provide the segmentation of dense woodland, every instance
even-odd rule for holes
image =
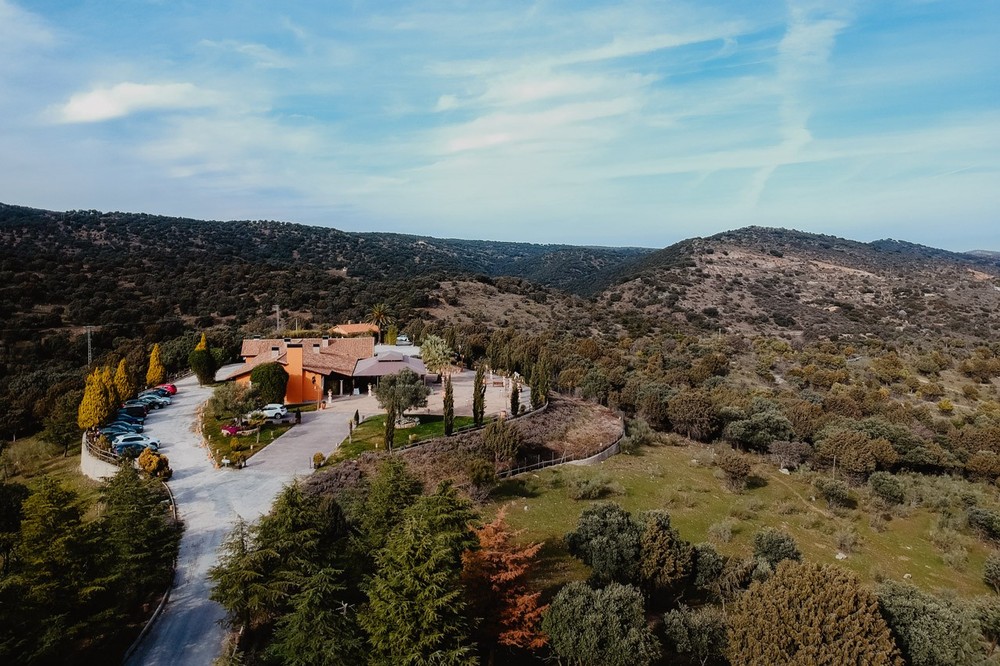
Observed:
[[[855,663],[972,664],[996,657],[1000,611],[988,588],[1000,588],[1000,500],[995,487],[1000,475],[1000,267],[994,254],[959,255],[891,240],[867,244],[796,232],[753,228],[683,242],[655,253],[452,241],[342,232],[269,222],[209,223],[97,212],[52,213],[2,206],[0,258],[5,433],[59,432],[63,393],[81,390],[87,349],[81,326],[94,323],[95,354],[104,365],[126,358],[140,368],[153,342],[160,342],[167,370],[181,371],[201,329],[223,360],[235,353],[241,335],[274,330],[273,303],[287,304],[286,325],[298,317],[301,329],[364,317],[374,303],[389,303],[397,325],[418,341],[439,334],[470,368],[481,362],[619,412],[630,421],[627,452],[667,443],[705,451],[723,494],[750,493],[761,464],[803,476],[831,516],[890,521],[916,509],[933,511],[940,540],[940,566],[968,569],[971,544],[993,553],[977,575],[985,583],[976,599],[884,579],[875,585],[834,564],[805,561],[795,540],[781,530],[754,533],[752,552],[726,555],[679,532],[661,508],[637,513],[594,500],[616,496],[613,488],[599,480],[571,491],[588,502],[560,547],[586,567],[586,580],[552,585],[535,559],[539,552],[495,519],[497,479],[422,461],[420,451],[368,468],[346,485],[338,467],[322,469],[306,486],[289,488],[259,524],[237,526],[213,575],[234,629],[244,627],[239,658],[261,663],[356,663],[361,654],[378,663],[471,663],[530,663],[553,656],[571,664],[734,663]],[[433,484],[423,483],[422,465],[444,470]]]

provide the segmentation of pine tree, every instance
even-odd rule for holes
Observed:
[[[472,616],[478,624],[477,633],[480,643],[492,646],[496,644],[536,650],[544,646],[547,640],[540,630],[541,618],[548,606],[539,606],[540,592],[530,592],[527,586],[528,573],[542,545],[537,543],[521,546],[515,542],[517,534],[511,531],[506,521],[506,509],[502,508],[493,521],[475,529],[480,548],[463,553],[463,579]]]
[[[834,566],[786,560],[780,563],[772,576],[762,583],[757,581],[733,603],[730,615],[731,623],[728,642],[728,656],[733,666],[773,664],[842,664],[901,665],[902,661],[888,626],[880,613],[878,600],[873,592],[862,586],[854,574]]]
[[[485,370],[481,363],[477,366],[473,386],[473,419],[475,426],[479,427],[483,425],[485,407]]]
[[[81,429],[87,429],[98,426],[107,420],[111,413],[112,406],[108,399],[108,392],[103,385],[102,378],[102,373],[100,369],[95,368],[87,378],[84,394],[78,409],[77,423]]]
[[[148,370],[146,374],[146,386],[155,386],[163,383],[166,377],[166,370],[161,361],[161,354],[159,344],[155,343],[150,353]]]
[[[377,571],[368,588],[369,602],[358,617],[369,635],[370,663],[387,665],[432,663],[446,665],[477,664],[475,652],[469,638],[470,631],[460,578],[462,552],[475,544],[476,539],[467,524],[475,517],[450,484],[442,484],[433,495],[422,497],[405,513],[403,521],[376,558]]]
[[[450,375],[446,375],[445,380],[443,403],[443,418],[444,434],[449,437],[454,431],[455,414],[454,416],[454,393]]]
[[[117,396],[119,401],[128,400],[135,392],[131,376],[128,372],[127,365],[124,357],[119,362],[114,377],[114,384]]]
[[[388,457],[382,461],[370,483],[363,513],[361,517],[361,528],[371,552],[376,552],[384,547],[389,536],[400,522],[404,513],[416,500],[422,490],[422,483],[409,472],[403,459],[398,457]]]

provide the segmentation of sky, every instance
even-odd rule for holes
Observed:
[[[752,225],[784,227],[863,240],[894,238],[955,250],[1000,248],[1000,0],[771,0],[614,2],[394,0],[376,3],[298,0],[0,0],[0,202],[43,208],[117,210],[210,219],[273,219],[359,231],[390,231],[434,236],[591,245],[662,247],[682,239]]]

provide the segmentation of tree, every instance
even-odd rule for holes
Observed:
[[[381,330],[395,321],[389,311],[388,305],[384,303],[376,303],[370,310],[366,321],[377,326],[379,330],[378,338],[381,343]]]
[[[101,499],[105,508],[100,524],[106,533],[108,546],[113,553],[112,570],[116,577],[123,613],[142,600],[147,594],[160,592],[171,574],[171,564],[180,534],[166,513],[163,493],[141,479],[132,465],[124,464],[114,476],[101,487]]]
[[[533,410],[541,407],[547,400],[550,387],[550,379],[551,371],[544,357],[539,362],[535,363],[532,369],[529,382],[531,406]]]
[[[516,459],[521,443],[521,436],[517,427],[505,420],[500,419],[490,422],[483,431],[483,440],[485,449],[492,455],[496,466],[509,466]]]
[[[384,442],[387,450],[391,451],[393,443],[395,424],[403,415],[406,410],[427,405],[427,397],[430,392],[418,375],[409,369],[404,369],[395,374],[383,376],[376,387],[374,392],[379,403],[386,412],[386,418]]]
[[[513,417],[518,415],[520,408],[520,390],[516,381],[513,381],[510,396],[510,415]]]
[[[453,387],[450,375],[445,377],[445,381],[443,401],[443,420],[444,434],[449,437],[454,431],[455,418],[454,409],[454,394]]]
[[[523,547],[515,542],[517,533],[511,532],[506,521],[506,509],[502,508],[494,520],[475,530],[479,548],[464,552],[462,578],[466,588],[470,613],[477,624],[477,634],[481,644],[492,645],[496,644],[536,650],[544,646],[547,640],[540,630],[541,619],[548,606],[539,605],[540,593],[528,590],[527,577],[543,544],[533,543]]]
[[[644,525],[640,543],[639,577],[646,589],[653,593],[660,593],[669,591],[688,578],[692,571],[693,561],[693,549],[690,543],[680,538],[679,534],[672,526],[669,514],[664,511],[648,511],[639,516]]]
[[[203,333],[199,342],[192,351],[188,354],[188,362],[191,369],[198,378],[199,384],[204,385],[214,383],[217,369],[216,359],[209,347],[206,335]]]
[[[48,415],[44,417],[43,422],[44,426],[43,435],[46,440],[62,447],[64,458],[68,453],[69,448],[80,444],[80,429],[77,422],[80,407],[83,397],[83,391],[77,390],[72,390],[61,394],[57,397]]]
[[[983,579],[988,586],[996,592],[1000,593],[1000,553],[993,552],[988,555],[984,564]]]
[[[854,574],[834,566],[786,561],[780,564],[774,574],[763,582],[754,582],[746,593],[741,594],[731,607],[727,654],[733,666],[783,664],[854,664],[903,666],[889,628],[881,616],[875,594],[862,586]]]
[[[233,529],[222,544],[217,564],[209,570],[209,579],[214,583],[210,598],[223,606],[227,612],[229,625],[233,627],[245,627],[249,630],[261,622],[258,618],[265,605],[264,600],[269,594],[266,580],[262,577],[257,564],[258,560],[251,527],[239,516]]]
[[[0,581],[9,573],[11,566],[11,553],[18,542],[18,534],[23,518],[23,503],[29,495],[28,488],[21,484],[12,482],[0,481],[0,557],[4,563],[0,569]]]
[[[723,432],[726,439],[740,447],[760,452],[767,451],[769,446],[776,441],[787,441],[792,439],[795,433],[791,422],[774,406],[754,413],[747,418],[734,421],[728,424]]]
[[[351,666],[364,662],[364,639],[356,622],[356,618],[344,601],[346,587],[342,582],[342,572],[336,569],[324,568],[309,576],[300,589],[290,600],[291,611],[278,620],[273,640],[266,650],[267,657],[287,666]]]
[[[725,614],[715,606],[704,606],[694,610],[682,605],[679,609],[672,610],[663,617],[665,633],[675,652],[691,656],[704,666],[710,661],[720,659],[725,654],[727,637],[727,622]]]
[[[911,585],[889,581],[879,586],[877,592],[882,615],[895,636],[896,642],[907,662],[913,666],[951,665],[962,666],[982,663],[983,653],[979,640],[978,623],[971,609],[957,603],[950,602],[921,591]]]
[[[630,583],[638,580],[641,543],[644,526],[620,506],[609,502],[591,506],[584,510],[574,531],[567,534],[565,539],[569,552],[592,568],[590,581],[597,586],[611,582]]]
[[[422,491],[422,483],[408,471],[405,461],[399,457],[388,457],[381,461],[369,485],[363,513],[360,520],[361,530],[367,542],[370,552],[376,552],[384,547],[389,536],[399,524],[406,509],[414,503]]]
[[[257,366],[251,371],[250,380],[255,391],[260,401],[266,404],[276,403],[280,404],[284,403],[288,380],[288,374],[284,367],[278,362],[268,362]]]
[[[420,345],[420,355],[426,368],[434,374],[442,374],[451,364],[453,353],[452,349],[448,346],[445,340],[435,335],[427,335]]]
[[[119,361],[114,377],[114,383],[116,395],[121,402],[132,397],[136,390],[131,375],[128,371],[125,357]]]
[[[643,666],[653,663],[660,655],[659,645],[645,619],[642,596],[638,590],[631,586],[614,583],[596,591],[583,582],[572,582],[562,588],[553,600],[542,622],[542,629],[548,636],[553,650],[559,658],[580,666]]]
[[[441,484],[433,495],[422,497],[405,512],[402,522],[389,538],[387,544],[376,556],[376,572],[367,589],[369,601],[359,615],[361,624],[369,634],[369,663],[387,665],[432,663],[446,665],[475,664],[477,660],[470,639],[470,630],[460,577],[462,552],[474,545],[477,539],[468,526],[474,515],[452,486]]]
[[[114,373],[110,366],[103,366],[100,371],[100,375],[101,379],[100,383],[106,394],[106,398],[109,404],[113,407],[119,404],[130,396],[120,396],[117,391],[117,388],[114,381]]]
[[[166,370],[161,361],[160,345],[156,342],[153,346],[150,354],[148,367],[146,375],[146,386],[154,386],[163,383],[166,377]]]
[[[474,425],[478,427],[482,426],[484,418],[485,404],[485,394],[486,390],[485,381],[485,367],[480,363],[476,368],[473,385],[473,406],[472,408]]]
[[[869,477],[868,482],[870,488],[873,494],[885,503],[889,505],[895,505],[902,504],[905,499],[905,489],[902,481],[895,476],[887,472],[875,472]]]
[[[86,430],[104,423],[112,413],[113,406],[109,399],[109,395],[103,384],[102,372],[95,368],[87,378],[84,393],[78,408],[77,423],[80,428]]]
[[[690,438],[702,441],[706,441],[711,438],[717,427],[717,419],[714,406],[709,396],[704,391],[696,390],[690,390],[679,393],[668,401],[668,416],[675,429]]]
[[[711,543],[700,543],[694,545],[694,584],[697,589],[707,592],[717,598],[721,596],[720,580],[725,570],[726,560]]]
[[[738,492],[744,489],[748,478],[752,468],[750,461],[746,456],[735,451],[726,451],[715,460],[716,464],[725,474],[727,485],[731,491]]]
[[[753,541],[754,557],[765,561],[773,568],[785,560],[799,561],[802,557],[793,537],[786,532],[770,527],[765,527],[754,534]]]

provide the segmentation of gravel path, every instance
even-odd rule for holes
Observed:
[[[145,432],[160,439],[174,473],[169,483],[184,525],[174,586],[164,611],[128,665],[165,665],[208,666],[220,653],[224,637],[224,609],[209,599],[211,586],[206,574],[217,560],[220,545],[238,516],[250,522],[267,512],[281,488],[295,478],[310,474],[313,453],[329,454],[348,436],[348,420],[357,410],[363,418],[380,411],[374,396],[363,395],[337,399],[329,409],[302,414],[302,422],[249,459],[245,470],[215,469],[196,426],[196,409],[211,396],[212,389],[199,386],[193,376],[177,382],[178,392],[170,407],[150,413]],[[471,414],[472,372],[454,376],[456,414]],[[507,388],[491,385],[486,392],[487,413],[507,408]],[[436,386],[425,411],[441,413],[442,386]],[[230,368],[221,369],[218,376],[225,377]],[[522,402],[529,400],[525,386]]]
[[[145,431],[159,439],[174,471],[170,484],[185,529],[181,540],[178,567],[170,600],[150,633],[128,663],[156,665],[208,665],[219,655],[224,636],[222,607],[209,599],[211,586],[206,573],[217,560],[219,547],[238,516],[251,522],[268,510],[280,489],[295,477],[310,474],[312,454],[319,451],[327,454],[348,435],[347,417],[370,402],[374,403],[369,397],[357,397],[320,412],[303,414],[303,422],[251,458],[244,470],[215,469],[195,427],[197,407],[211,396],[211,389],[199,387],[193,377],[178,381],[178,392],[171,406],[150,414]]]

